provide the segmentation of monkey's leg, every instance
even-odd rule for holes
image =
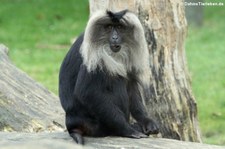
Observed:
[[[113,97],[111,97],[111,100],[105,98],[104,95],[102,96],[96,97],[92,97],[92,100],[96,101],[94,102],[89,102],[89,110],[93,110],[92,111],[99,120],[102,125],[112,132],[111,135],[123,136],[127,137],[136,138],[142,138],[147,137],[146,135],[132,128],[125,118],[125,116],[123,112],[115,105],[111,102],[111,101]]]
[[[104,91],[107,82],[106,80],[111,78],[105,75],[105,73],[100,72],[88,73],[85,67],[81,67],[80,70],[77,81],[75,89],[75,94],[78,98],[83,107],[84,107],[88,110],[85,111],[88,111],[93,114],[100,123],[103,126],[110,131],[112,135],[124,136],[128,137],[137,138],[147,137],[147,136],[140,132],[139,132],[132,128],[126,119],[124,114],[117,105],[116,105],[112,102],[118,100],[118,96],[116,96],[112,93]]]

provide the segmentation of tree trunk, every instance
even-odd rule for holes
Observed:
[[[10,131],[33,132],[64,130],[64,113],[59,102],[58,98],[42,86],[36,82],[28,76],[23,72],[16,68],[10,61],[7,55],[8,49],[4,46],[0,44],[0,131]]]
[[[149,92],[150,98],[146,100],[146,105],[150,116],[157,121],[160,127],[160,130],[162,137],[188,141],[201,142],[200,134],[198,125],[197,114],[197,106],[191,89],[185,56],[184,42],[186,37],[187,25],[184,9],[184,1],[176,0],[171,1],[167,0],[122,0],[124,1],[116,0],[90,0],[90,13],[92,14],[99,9],[106,10],[119,11],[127,8],[137,14],[145,30],[146,39],[149,46],[151,70],[151,86]]]

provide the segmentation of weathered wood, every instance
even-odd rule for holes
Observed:
[[[14,66],[10,61],[7,55],[8,50],[5,46],[0,44],[0,131],[15,131],[32,132],[49,131],[62,130],[64,127],[64,115],[61,107],[58,98],[41,85],[36,82],[32,79],[26,74]]]
[[[151,71],[151,86],[148,92],[150,96],[146,101],[149,114],[153,119],[157,121],[160,127],[160,130],[162,137],[188,141],[193,141],[200,142],[201,140],[197,117],[197,105],[192,92],[190,84],[190,80],[187,69],[184,44],[187,30],[187,24],[184,9],[184,1],[176,0],[171,1],[163,0],[122,0],[124,1],[116,0],[90,0],[90,13],[92,14],[101,9],[106,10],[119,11],[127,8],[137,14],[145,30],[146,39],[149,46]]]
[[[5,149],[42,149],[78,149],[82,148],[87,149],[87,148],[92,149],[145,149],[224,149],[225,147],[221,146],[203,144],[199,143],[186,142],[168,139],[154,138],[136,139],[116,137],[93,138],[85,138],[86,143],[83,147],[76,144],[74,142],[68,133],[63,132],[45,133],[0,133],[0,148]]]

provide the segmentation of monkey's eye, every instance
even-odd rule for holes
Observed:
[[[117,28],[120,29],[124,26],[121,25],[118,25]]]
[[[126,29],[125,26],[121,25],[117,25],[117,29],[121,30],[125,30]]]
[[[109,24],[104,26],[106,28],[104,29],[110,30],[114,27],[113,26]]]

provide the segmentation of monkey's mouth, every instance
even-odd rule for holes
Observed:
[[[112,44],[111,43],[110,48],[113,52],[119,52],[121,48],[121,46],[116,44]]]

